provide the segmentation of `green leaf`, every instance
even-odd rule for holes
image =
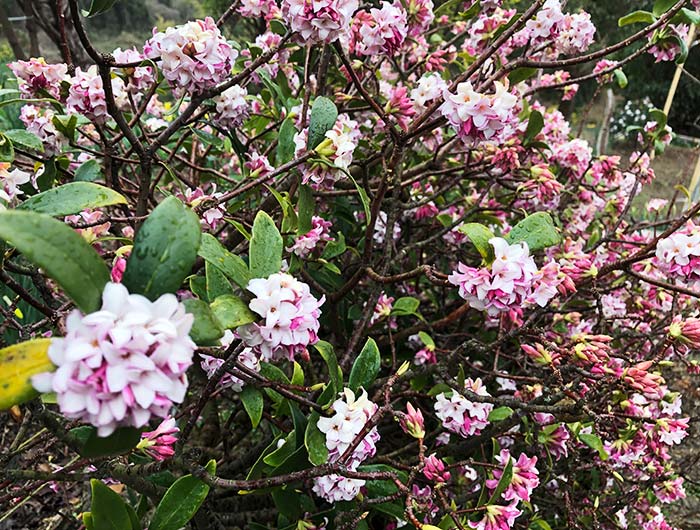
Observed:
[[[244,407],[250,418],[253,429],[257,428],[261,420],[264,406],[264,400],[262,392],[253,386],[247,385],[243,389],[240,395],[241,400]]]
[[[656,21],[656,17],[652,13],[645,11],[639,10],[631,13],[622,17],[618,21],[618,26],[622,27],[633,24],[638,23],[650,24]]]
[[[511,72],[508,76],[511,85],[515,85],[532,77],[537,73],[537,69],[529,67],[520,67],[522,68],[517,68]]]
[[[40,152],[44,152],[44,147],[40,138],[34,134],[22,129],[12,129],[4,132],[5,135],[11,140],[13,144],[25,149],[34,150]]]
[[[311,151],[317,147],[323,140],[327,131],[333,127],[336,121],[338,114],[337,108],[333,101],[325,97],[321,96],[315,99],[311,109],[308,134],[307,146],[307,150]]]
[[[367,389],[376,378],[380,370],[381,362],[380,354],[376,342],[369,337],[362,350],[353,365],[349,377],[348,386],[353,392],[357,392],[361,388]]]
[[[209,262],[205,262],[205,286],[206,300],[210,302],[221,296],[228,295],[232,295],[233,291],[230,283],[224,274],[219,269]]]
[[[605,460],[609,457],[605,450],[604,445],[601,439],[598,435],[594,434],[582,433],[578,433],[578,439],[590,448],[598,452],[599,456],[601,460]]]
[[[189,335],[194,342],[198,345],[218,345],[218,340],[223,336],[224,332],[222,325],[216,317],[208,304],[202,300],[192,298],[183,301],[187,312],[194,315],[194,322],[190,331]]]
[[[10,163],[14,161],[15,155],[14,149],[12,143],[6,135],[0,132],[0,162],[5,163]]]
[[[74,114],[69,115],[55,115],[52,120],[52,123],[58,131],[71,141],[74,141],[76,127],[78,120],[78,115]],[[89,162],[93,162],[99,165],[99,163],[93,159],[82,165],[86,164]]]
[[[545,212],[538,212],[525,218],[512,228],[507,237],[508,242],[512,244],[520,242],[526,242],[531,252],[543,249],[557,244],[562,240],[555,227],[551,216]]]
[[[252,278],[266,278],[272,274],[279,272],[281,268],[283,247],[283,241],[279,231],[271,217],[265,211],[259,211],[254,220],[252,235],[249,252],[250,270],[250,274]]]
[[[297,449],[295,445],[296,434],[294,430],[293,430],[284,437],[284,443],[280,445],[272,452],[263,458],[264,462],[272,467],[276,467],[280,465]]]
[[[99,480],[95,479],[91,479],[91,522],[93,527],[97,530],[132,530],[132,524],[125,503],[119,495]]]
[[[513,476],[513,458],[511,457],[505,467],[496,488],[492,494],[488,503],[489,505],[494,504],[498,501],[499,498],[511,483]]]
[[[292,160],[294,156],[295,150],[294,136],[296,132],[293,119],[289,116],[281,124],[278,135],[278,142],[276,154],[277,165],[282,165]]]
[[[125,502],[125,506],[127,510],[131,524],[132,530],[141,530],[141,525],[138,517],[136,512],[128,502]]]
[[[686,8],[682,8],[681,11],[682,15],[687,23],[696,25],[700,25],[700,12],[692,10]]]
[[[199,220],[196,214],[175,197],[170,196],[157,206],[143,224],[137,233],[122,281],[131,293],[139,293],[153,300],[166,293],[173,293],[179,289],[185,278],[189,275],[197,256],[201,235]]]
[[[420,304],[419,300],[413,297],[401,297],[394,302],[391,314],[397,316],[417,315],[417,310]]]
[[[126,204],[127,200],[124,196],[104,186],[87,182],[73,182],[42,192],[31,197],[18,206],[18,209],[25,209],[47,214],[56,217],[62,217],[80,212],[89,208],[93,209],[116,204]]]
[[[301,185],[299,189],[298,208],[298,234],[303,235],[309,232],[312,228],[312,219],[315,205],[311,188],[307,185]]]
[[[191,475],[187,475],[178,479],[166,492],[157,507],[149,525],[149,530],[178,530],[184,527],[196,513],[205,499],[210,489],[208,485],[198,478]],[[212,462],[206,467],[209,471]]]
[[[486,263],[489,263],[493,261],[494,257],[494,251],[492,246],[488,241],[496,236],[484,225],[477,223],[467,223],[461,226],[460,226],[458,230],[467,236],[475,247]]]
[[[528,123],[523,139],[523,144],[527,145],[534,140],[536,136],[540,133],[543,128],[544,124],[544,120],[542,115],[539,111],[533,110],[530,114],[528,119]]]
[[[18,210],[0,211],[0,237],[19,250],[30,261],[44,270],[47,275],[56,281],[83,312],[88,313],[98,310],[101,305],[101,296],[105,285],[109,280],[109,272],[102,259],[90,245],[81,236],[68,226],[44,214]]]
[[[234,329],[238,327],[255,321],[257,317],[250,310],[247,303],[234,295],[222,295],[213,300],[210,306],[213,313],[224,329]]]
[[[510,417],[514,413],[513,409],[507,406],[502,406],[492,410],[487,419],[491,422],[496,422],[504,420]]]
[[[73,439],[77,446],[79,454],[85,458],[94,458],[123,455],[128,453],[134,449],[140,441],[141,437],[141,430],[131,427],[123,427],[116,430],[110,435],[106,437],[99,437],[96,428],[91,426],[82,426],[71,429],[68,433],[69,438]]]
[[[89,10],[85,13],[84,11],[85,16],[91,17],[105,12],[112,8],[117,1],[118,0],[92,0]]]
[[[102,178],[102,168],[99,162],[95,159],[92,159],[85,162],[78,167],[74,174],[74,180],[80,182],[93,182]]]
[[[628,80],[623,70],[618,68],[619,69],[614,70],[613,73],[615,77],[617,83],[620,88],[626,88],[628,84]]]
[[[317,428],[317,423],[321,416],[317,411],[313,411],[310,416],[305,432],[304,442],[308,452],[309,462],[314,465],[320,465],[325,464],[328,460],[328,450],[325,441],[325,435]]]
[[[350,178],[358,192],[363,208],[365,215],[366,222],[369,222],[371,217],[370,204],[370,200],[368,195],[365,189],[361,186],[359,184],[354,177],[348,173],[349,178]]]
[[[677,35],[672,35],[671,39],[676,41],[680,48],[680,52],[675,60],[676,65],[681,65],[685,63],[687,59],[689,51],[688,46],[686,39],[681,37]]]
[[[654,16],[658,17],[662,15],[668,11],[678,0],[656,0],[652,10]]]
[[[230,253],[223,246],[215,237],[210,234],[206,233],[202,235],[200,247],[198,251],[199,256],[216,267],[239,286],[245,290],[250,280],[250,274],[247,266],[241,258]]]
[[[653,109],[649,113],[651,120],[655,121],[660,129],[664,129],[667,124],[667,117],[665,113],[661,110],[657,109]]]
[[[340,391],[343,387],[343,380],[341,368],[339,366],[333,346],[329,343],[320,339],[314,346],[324,360],[328,368],[330,380],[333,384],[336,391]]]

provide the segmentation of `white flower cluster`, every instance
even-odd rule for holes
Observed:
[[[104,289],[102,309],[84,316],[76,309],[66,319],[66,337],[52,339],[48,354],[58,370],[33,376],[33,385],[41,392],[56,392],[58,404],[62,413],[69,418],[84,420],[97,427],[99,436],[108,436],[119,426],[143,427],[154,414],[165,419],[173,404],[183,402],[188,385],[186,371],[192,363],[193,354],[196,347],[189,334],[194,318],[173,294],[165,294],[153,302],[140,295],[130,294],[124,284],[108,283]]]
[[[437,416],[442,422],[446,429],[465,438],[478,434],[489,425],[488,417],[493,409],[493,404],[472,402],[454,390],[449,398],[443,393],[438,395],[434,406]],[[473,380],[469,377],[465,382],[465,389],[481,396],[490,396],[480,378]]]
[[[248,104],[246,100],[247,93],[247,89],[238,85],[234,85],[221,93],[221,94],[214,98],[216,105],[216,113],[214,118],[215,122],[230,129],[240,126],[248,116]]]
[[[326,435],[326,446],[329,452],[328,462],[336,462],[348,451],[354,441],[362,432],[366,424],[378,409],[377,405],[368,399],[366,392],[363,388],[360,395],[356,397],[352,390],[345,388],[341,398],[337,399],[332,406],[334,416],[320,418],[317,425],[319,430]],[[349,501],[356,497],[365,481],[332,474],[314,479],[313,491],[320,497],[329,502]],[[345,463],[349,469],[356,470],[360,463],[376,453],[376,443],[379,439],[378,429],[374,426],[353,451]]]
[[[251,279],[247,288],[256,296],[249,304],[250,309],[262,317],[262,321],[240,327],[237,331],[242,340],[258,355],[267,361],[282,358],[293,360],[295,355],[308,356],[307,346],[317,343],[318,337],[320,306],[325,302],[325,296],[318,300],[311,294],[308,285],[285,273],[275,273],[266,278]]]

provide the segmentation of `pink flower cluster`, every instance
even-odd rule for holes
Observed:
[[[394,4],[384,1],[380,9],[372,8],[368,11],[360,11],[355,15],[352,26],[352,38],[350,42],[350,50],[358,55],[373,56],[383,54],[391,56],[401,47],[408,33],[407,15],[400,3],[396,2]]]
[[[66,319],[66,337],[52,339],[48,354],[58,370],[33,376],[32,382],[39,392],[56,392],[58,405],[65,416],[86,421],[97,427],[99,436],[108,436],[119,426],[143,427],[153,415],[165,418],[172,405],[183,401],[188,385],[186,371],[192,363],[192,357],[196,346],[188,335],[194,319],[177,300],[174,294],[165,294],[153,302],[140,295],[130,294],[123,284],[109,283],[104,288],[102,308],[85,316],[75,309]]]
[[[377,405],[368,399],[366,391],[362,388],[360,396],[356,396],[349,388],[345,388],[341,396],[332,404],[333,416],[320,418],[317,424],[318,428],[326,437],[326,446],[329,452],[328,462],[336,462],[343,457],[353,444],[355,440],[378,409]],[[356,497],[365,481],[332,474],[314,479],[313,491],[320,497],[330,502],[349,501]],[[344,462],[350,470],[356,470],[359,464],[376,453],[376,443],[379,439],[377,428],[373,427],[346,458]]]
[[[449,276],[448,281],[459,288],[459,295],[469,302],[470,306],[478,310],[486,311],[489,315],[494,316],[514,308],[519,308],[534,303],[543,307],[559,292],[575,291],[574,283],[560,269],[559,265],[553,261],[538,270],[525,242],[510,244],[502,238],[493,238],[488,241],[494,249],[495,258],[490,267],[472,268],[460,262],[457,270]]]
[[[121,68],[126,82],[126,90],[135,96],[138,100],[143,93],[149,89],[156,80],[154,68],[150,66],[133,66],[135,67]],[[134,48],[123,50],[117,48],[111,53],[118,64],[143,62],[146,58],[143,54]]]
[[[200,187],[193,189],[187,188],[182,196],[187,205],[194,208],[206,201],[214,201],[224,194],[216,191],[216,185],[212,183],[211,190],[208,194]],[[226,210],[224,205],[214,203],[214,206],[205,210],[202,214],[201,224],[215,230],[226,214]]]
[[[252,279],[246,288],[256,296],[249,303],[249,308],[263,319],[258,323],[254,323],[238,328],[237,332],[246,345],[251,348],[259,356],[266,360],[285,358],[292,360],[296,354],[308,359],[308,346],[317,343],[318,337],[320,307],[326,299],[317,300],[310,292],[308,285],[285,273],[276,273],[266,278]]]
[[[422,37],[425,31],[429,28],[435,17],[433,11],[434,5],[432,0],[409,0],[406,4],[408,28],[408,34],[412,37]]]
[[[524,501],[529,502],[532,492],[539,484],[539,472],[535,466],[537,462],[537,457],[528,458],[525,453],[521,453],[517,460],[513,459],[508,449],[501,449],[500,454],[496,456],[496,460],[505,467],[512,459],[512,478],[508,486],[502,495],[503,499],[507,501]],[[486,481],[486,485],[490,490],[495,490],[503,474],[502,469],[494,469],[493,473],[494,478]]]
[[[483,518],[475,522],[469,521],[468,524],[472,529],[479,530],[508,530],[512,529],[515,523],[515,519],[523,513],[517,509],[515,503],[506,506],[490,504],[485,507]]]
[[[440,111],[453,127],[461,139],[466,142],[475,142],[481,140],[498,139],[498,134],[507,130],[511,125],[515,117],[514,113],[518,100],[516,96],[508,91],[504,85],[498,82],[494,83],[496,87],[495,93],[491,95],[482,94],[474,90],[471,83],[467,81],[459,84],[454,94],[445,89],[444,94],[445,102],[440,106]]]
[[[214,121],[223,127],[230,129],[240,126],[248,116],[249,111],[246,99],[247,93],[247,89],[238,85],[233,85],[214,98],[216,106],[216,112],[214,117]]]
[[[98,123],[105,123],[109,117],[105,96],[103,82],[98,72],[97,66],[93,65],[86,70],[82,70],[79,66],[75,71],[75,75],[71,78],[68,97],[66,102],[69,110],[75,113],[81,114]],[[123,79],[114,76],[111,80],[112,90],[117,106],[122,107],[126,102],[126,94]]]
[[[330,230],[332,223],[318,216],[312,216],[312,227],[310,231],[305,234],[299,236],[295,239],[294,244],[286,249],[289,252],[293,252],[298,256],[302,258],[308,257],[316,248],[321,241],[333,241],[334,239],[330,234]]]
[[[200,354],[201,363],[200,364],[208,379],[212,378],[220,367],[224,364],[225,359],[204,354]],[[260,372],[260,362],[258,357],[251,348],[245,348],[237,355],[237,361],[253,371]],[[230,388],[236,392],[241,392],[245,384],[243,380],[229,373],[224,373],[221,377],[218,383],[218,388]],[[220,342],[222,346],[226,348],[231,344],[235,337],[234,333],[230,329],[226,331]]]
[[[556,40],[556,47],[562,53],[568,55],[580,54],[586,51],[594,41],[596,29],[592,22],[590,14],[584,12],[573,14],[566,14],[562,22],[559,26],[559,34]]]
[[[282,0],[282,18],[290,24],[292,30],[297,33],[304,43],[311,44],[322,42],[330,43],[341,37],[345,38],[349,35],[352,16],[358,7],[358,0]]]
[[[474,402],[453,390],[449,398],[443,393],[437,395],[434,407],[436,414],[446,429],[465,438],[478,434],[489,425],[488,417],[493,409],[493,404]],[[465,389],[480,396],[490,396],[480,378],[473,380],[469,377],[465,382]]]
[[[160,58],[162,74],[178,92],[197,93],[212,87],[226,80],[231,72],[232,64],[238,55],[237,51],[231,47],[221,34],[214,20],[210,16],[202,20],[197,20],[175,27],[170,27],[164,32],[158,33],[154,28],[152,38],[144,44],[144,55],[150,59]]]
[[[173,456],[175,452],[173,446],[177,441],[176,433],[180,432],[174,417],[168,417],[161,422],[155,430],[142,433],[141,440],[136,448],[141,450],[156,461],[163,461]]]
[[[47,154],[55,154],[68,144],[68,139],[56,129],[53,120],[55,113],[52,109],[38,107],[30,104],[22,105],[20,112],[20,118],[28,132],[35,134],[43,143]]]
[[[18,79],[18,86],[24,97],[41,97],[41,91],[45,91],[52,97],[60,100],[61,82],[67,78],[67,65],[62,63],[54,64],[48,64],[43,57],[38,58],[32,58],[26,62],[21,60],[9,63],[8,66]]]

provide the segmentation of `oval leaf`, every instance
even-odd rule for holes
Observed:
[[[215,237],[206,233],[202,235],[201,244],[198,252],[199,256],[216,267],[239,286],[245,290],[250,280],[250,275],[248,267],[242,259],[226,250],[220,242]]]
[[[31,377],[40,373],[51,371],[55,369],[47,354],[51,339],[42,338],[19,343],[0,350],[0,371],[2,378],[0,385],[0,410],[4,410],[27,401],[38,395],[31,382]]]
[[[477,223],[467,223],[459,227],[459,231],[465,234],[470,240],[484,260],[488,263],[492,262],[494,258],[494,251],[492,246],[488,241],[496,236],[484,225]]]
[[[283,247],[283,241],[279,231],[271,217],[262,210],[256,216],[254,221],[249,253],[250,269],[250,274],[252,278],[266,278],[272,274],[279,272],[281,268]]]
[[[376,343],[373,338],[368,338],[360,354],[353,364],[349,378],[348,385],[353,392],[357,392],[359,388],[363,388],[367,389],[376,378],[379,372],[381,360],[379,351]]]
[[[23,253],[28,260],[44,270],[47,275],[55,280],[83,312],[90,313],[100,308],[102,291],[109,278],[109,272],[102,259],[96,252],[81,236],[68,226],[44,214],[17,210],[0,211],[0,237]]]
[[[91,426],[81,426],[70,430],[68,434],[69,438],[73,439],[80,455],[86,458],[94,458],[127,454],[137,446],[141,438],[141,431],[133,427],[123,427],[116,430],[110,435],[106,437],[99,437],[96,428]]]
[[[166,492],[157,507],[149,526],[149,530],[178,530],[186,525],[192,518],[198,510],[209,492],[209,486],[199,479],[191,475],[186,475],[174,482]]]
[[[244,407],[250,418],[253,429],[257,428],[261,420],[263,411],[264,401],[263,396],[259,389],[251,386],[245,386],[241,393],[240,397]]]
[[[42,141],[38,136],[23,129],[14,129],[3,132],[11,140],[13,144],[23,148],[43,152],[44,148]]]
[[[315,99],[311,109],[308,134],[307,146],[307,150],[313,150],[322,142],[325,137],[326,132],[332,128],[336,121],[338,114],[336,106],[330,99],[320,96]]]
[[[557,244],[561,241],[561,237],[555,227],[551,216],[545,212],[538,212],[527,217],[518,223],[509,233],[506,239],[511,243],[526,242],[531,252],[543,249]]]
[[[202,300],[196,299],[188,299],[183,302],[187,312],[193,314],[195,318],[192,328],[189,334],[192,340],[199,345],[218,345],[218,341],[223,335],[223,330],[221,324],[215,316],[208,304]]]
[[[99,480],[91,479],[91,521],[93,528],[101,530],[132,530],[131,521],[124,500],[115,492]]]
[[[47,214],[56,217],[61,217],[77,213],[89,208],[97,208],[117,204],[127,204],[126,198],[120,194],[104,186],[87,182],[73,182],[42,192],[31,197],[18,206],[18,209],[25,209]]]
[[[185,277],[189,274],[196,259],[200,243],[201,233],[199,220],[194,212],[184,206],[180,200],[171,195],[156,207],[141,227],[136,236],[132,252],[123,277],[123,282],[128,288],[130,292],[142,294],[153,301],[165,293],[173,293],[179,289]]]
[[[318,429],[317,424],[320,417],[318,411],[313,411],[310,416],[305,432],[304,442],[308,452],[309,462],[315,465],[320,465],[325,464],[328,460],[328,450],[326,446],[326,439],[324,434]]]
[[[216,298],[210,305],[212,311],[216,318],[224,329],[234,329],[238,327],[252,322],[256,320],[256,315],[251,312],[246,302],[233,295],[224,295]]]

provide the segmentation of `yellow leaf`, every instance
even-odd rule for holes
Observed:
[[[31,384],[31,377],[37,374],[55,370],[54,366],[49,359],[47,352],[51,339],[42,338],[19,343],[0,350],[0,410],[4,410],[33,398],[38,394]]]

